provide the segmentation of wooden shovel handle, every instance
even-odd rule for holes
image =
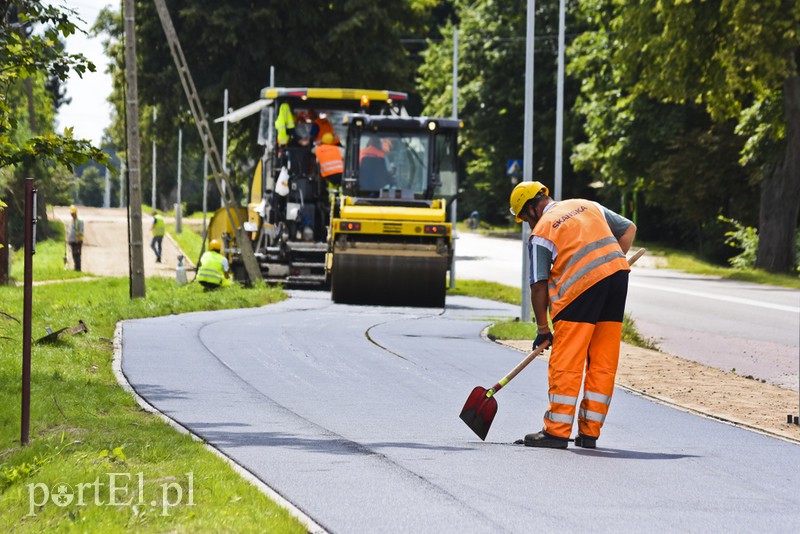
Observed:
[[[491,396],[498,391],[521,372],[528,364],[541,354],[541,352],[550,346],[549,342],[541,345],[535,350],[529,353],[524,360],[523,360],[495,385],[487,392],[487,396]],[[628,259],[628,264],[632,265],[645,254],[646,250],[645,248],[641,248]]]

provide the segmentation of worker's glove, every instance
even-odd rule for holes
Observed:
[[[533,342],[532,350],[536,350],[539,346],[545,344],[547,341],[547,348],[552,347],[553,340],[553,336],[552,332],[547,332],[545,333],[539,333]]]

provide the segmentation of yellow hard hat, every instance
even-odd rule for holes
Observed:
[[[218,251],[218,253],[221,249],[221,245],[219,241],[215,239],[212,239],[209,245],[209,249],[213,251]]]
[[[71,205],[69,209],[71,215],[77,213],[77,208],[73,205]]]
[[[510,213],[515,216],[516,222],[522,222],[518,215],[522,210],[526,203],[542,191],[545,195],[549,195],[549,190],[545,185],[537,181],[528,182],[526,181],[516,185],[510,196]]]
[[[333,135],[329,132],[327,132],[322,135],[321,139],[321,143],[330,145],[334,144],[334,139]]]

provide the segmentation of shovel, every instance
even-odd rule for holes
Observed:
[[[460,417],[476,434],[481,440],[485,440],[498,408],[497,400],[493,396],[521,371],[543,351],[550,346],[548,341],[527,355],[516,367],[491,388],[487,390],[479,386],[474,388],[467,400],[461,412]],[[647,249],[641,248],[628,259],[629,266],[633,264],[645,253]]]

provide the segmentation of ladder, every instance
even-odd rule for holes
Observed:
[[[155,5],[174,61],[189,103],[190,109],[199,133],[217,187],[219,191],[232,228],[236,230],[236,240],[246,272],[250,281],[262,280],[261,272],[255,257],[248,233],[243,229],[243,221],[237,224],[238,212],[236,218],[233,211],[237,203],[231,187],[226,187],[227,177],[193,80],[185,59],[179,40],[164,0],[154,0]]]

